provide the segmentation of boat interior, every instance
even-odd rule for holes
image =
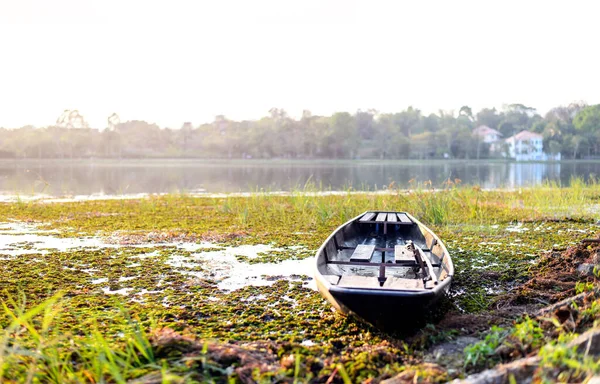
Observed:
[[[338,230],[323,247],[317,259],[318,269],[321,274],[330,284],[350,288],[360,288],[416,291],[432,289],[449,276],[451,262],[446,250],[427,228],[415,222],[404,212],[367,212],[349,224]]]

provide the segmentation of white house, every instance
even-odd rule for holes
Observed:
[[[498,141],[502,135],[500,132],[485,125],[481,125],[473,130],[473,136],[478,136],[483,139],[481,140],[485,143],[491,144]]]
[[[504,155],[519,161],[545,161],[549,160],[560,161],[561,157],[560,153],[554,155],[543,153],[543,136],[539,134],[525,130],[523,130],[517,134],[506,139],[505,142],[507,145],[507,153]]]

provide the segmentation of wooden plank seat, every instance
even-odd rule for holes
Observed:
[[[339,281],[338,286],[342,287],[357,288],[381,288],[380,284],[376,276],[371,276],[347,275],[342,275]]]
[[[395,250],[395,248],[387,247],[375,247],[375,251],[384,252],[390,252]],[[356,248],[357,247],[345,246],[340,246],[339,245],[338,250],[355,250]],[[421,248],[424,252],[431,253],[431,252],[429,249],[425,248]]]
[[[361,217],[358,221],[362,224],[378,224],[385,223],[397,225],[401,224],[405,225],[409,224],[412,225],[413,223],[408,217],[405,213],[379,212],[381,213],[373,212],[368,212]]]
[[[376,222],[380,222],[382,223],[386,221],[387,217],[387,213],[379,213],[376,218]]]
[[[398,216],[399,219],[401,223],[412,224],[412,222],[408,217],[407,215],[403,213],[399,213]]]
[[[387,277],[382,286],[380,284],[376,276],[346,275],[342,275],[337,285],[341,287],[354,288],[372,288],[417,291],[426,289],[425,285],[422,279],[411,279],[392,277]]]
[[[394,277],[387,277],[387,278],[382,287],[382,288],[404,290],[424,290],[425,286],[422,279],[410,279]]]
[[[356,248],[350,258],[350,261],[357,262],[369,262],[371,259],[375,250],[375,245],[371,245],[359,244]]]
[[[396,245],[394,248],[394,255],[395,261],[396,263],[408,261],[416,261],[415,259],[414,252],[408,249],[408,247],[404,245]]]
[[[329,260],[326,264],[336,265],[359,266],[377,267],[382,265],[388,268],[405,267],[409,267],[420,266],[414,259],[412,260],[402,261],[394,263],[388,262],[389,263],[371,262],[359,262],[351,261]],[[439,263],[432,263],[433,268],[437,268],[441,266]]]
[[[369,212],[362,216],[359,221],[362,222],[366,222],[370,221],[374,218],[376,214],[372,212]]]

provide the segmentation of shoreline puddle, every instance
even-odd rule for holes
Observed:
[[[185,268],[179,272],[196,277],[208,277],[216,281],[219,290],[233,291],[249,285],[256,286],[269,286],[278,280],[301,281],[303,276],[308,276],[313,284],[308,284],[312,289],[316,289],[316,285],[312,280],[314,262],[312,257],[301,259],[293,259],[283,260],[277,263],[257,263],[251,264],[242,262],[237,259],[241,256],[251,259],[257,258],[261,254],[273,252],[292,252],[304,250],[302,247],[278,248],[271,245],[243,245],[235,247],[226,247],[221,250],[202,252],[201,248],[188,256],[176,255],[171,256],[166,263],[176,268]],[[199,265],[203,267],[203,271],[195,271],[191,270]],[[191,250],[189,246],[185,249]]]
[[[133,268],[141,266],[140,262],[147,259],[159,258],[172,247],[172,252],[163,263],[178,273],[190,276],[205,278],[215,281],[218,289],[225,292],[230,292],[248,286],[269,286],[280,280],[295,281],[302,281],[305,286],[316,289],[316,285],[313,280],[313,257],[296,259],[296,254],[307,251],[302,247],[293,247],[279,248],[272,245],[243,245],[231,247],[225,247],[217,243],[204,242],[196,243],[188,242],[142,243],[127,245],[116,244],[111,237],[88,236],[80,238],[61,238],[58,230],[38,230],[40,223],[34,224],[16,222],[0,223],[0,257],[15,258],[24,255],[46,255],[52,252],[67,252],[76,251],[91,252],[103,249],[114,249],[116,253],[124,250],[138,248],[150,248],[149,252],[128,256],[132,261],[125,268]],[[89,273],[89,283],[93,285],[102,285],[112,280],[105,276],[102,270],[95,268],[81,269],[65,266],[64,270],[74,273]],[[137,278],[121,276],[116,281],[122,283],[120,289],[112,290],[107,287],[101,287],[103,293],[108,295],[117,294],[127,296],[138,295],[137,289],[126,287],[126,283]],[[251,260],[271,253],[289,253],[289,259],[278,262],[256,263],[248,263],[238,260],[246,258]],[[150,286],[145,292],[152,292]]]
[[[60,233],[58,230],[42,230],[38,229],[38,225],[16,222],[11,222],[7,223],[0,223],[0,255],[7,256],[17,256],[25,254],[39,253],[43,255],[48,253],[53,250],[61,252],[65,252],[71,250],[85,248],[116,248],[117,245],[107,243],[98,237],[65,238],[57,237]]]

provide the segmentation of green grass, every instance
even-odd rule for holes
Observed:
[[[557,341],[544,346],[539,353],[541,360],[540,368],[537,374],[541,382],[581,382],[600,373],[600,362],[596,357],[587,355],[586,353],[578,352],[575,348],[569,347],[563,342]]]
[[[71,235],[94,234],[98,231],[144,231],[167,230],[179,233],[206,234],[212,232],[250,231],[251,238],[257,238],[261,241],[275,239],[278,235],[287,236],[295,232],[316,231],[320,234],[324,234],[343,222],[367,210],[406,210],[430,225],[440,226],[456,224],[492,224],[524,220],[562,219],[576,217],[580,220],[590,220],[596,215],[595,206],[600,196],[600,184],[594,182],[585,185],[580,179],[574,179],[568,188],[559,188],[551,182],[535,188],[512,191],[484,191],[477,187],[460,186],[459,180],[448,182],[436,190],[426,183],[417,185],[410,191],[392,189],[385,193],[364,193],[351,190],[335,195],[314,195],[320,190],[310,183],[288,196],[282,196],[257,192],[248,197],[230,196],[222,198],[195,198],[182,194],[178,194],[134,200],[103,201],[57,204],[21,201],[17,203],[0,205],[0,220],[6,221],[10,219],[42,221],[48,226],[64,229],[71,228]]]
[[[512,331],[511,336],[518,342],[519,348],[525,351],[535,350],[544,344],[544,333],[538,322],[532,319],[528,315],[522,321],[517,323]]]
[[[76,335],[61,332],[56,325],[61,322],[65,302],[59,296],[55,296],[26,310],[26,305],[11,301],[2,303],[3,316],[11,321],[0,333],[0,381],[13,380],[28,382],[44,382],[49,381],[58,383],[79,382],[108,382],[124,383],[129,379],[134,378],[151,371],[162,371],[155,358],[149,341],[139,322],[132,318],[123,310],[120,317],[113,319],[120,322],[121,337],[116,340],[105,335],[100,324],[96,322],[82,334]]]
[[[273,370],[250,372],[257,381],[303,382],[334,377],[337,382],[357,382],[415,369],[414,377],[436,377],[439,382],[449,378],[421,366],[425,346],[442,340],[424,343],[398,338],[334,313],[320,295],[299,283],[281,280],[268,287],[247,287],[231,293],[220,291],[211,278],[191,278],[165,262],[174,253],[192,263],[190,253],[171,246],[137,248],[126,244],[116,249],[79,249],[63,252],[53,250],[43,254],[34,250],[30,244],[21,244],[29,253],[16,257],[5,257],[1,264],[0,299],[5,302],[0,315],[0,366],[2,379],[29,382],[122,382],[148,375],[168,382],[187,381],[222,382],[239,380],[239,374],[228,370],[229,365],[215,358],[212,347],[227,343],[276,360]],[[332,230],[368,209],[408,211],[427,224],[446,242],[456,267],[453,304],[467,313],[484,313],[493,308],[498,292],[505,292],[534,274],[531,263],[545,250],[567,246],[594,235],[600,184],[573,180],[566,189],[551,183],[534,188],[511,191],[487,191],[452,181],[433,189],[429,183],[415,184],[411,191],[389,188],[386,193],[348,191],[334,195],[320,194],[320,187],[308,183],[287,196],[258,192],[246,197],[201,198],[178,194],[142,199],[49,204],[22,200],[13,204],[0,204],[0,221],[38,222],[42,228],[57,229],[63,237],[114,235],[117,239],[134,238],[216,243],[215,247],[245,244],[272,244],[285,250],[261,255],[256,259],[238,258],[244,262],[270,262],[309,257]],[[166,327],[182,335],[191,334],[200,346],[193,356],[163,354],[151,338],[155,331]],[[545,341],[536,330],[537,324],[524,322],[510,327],[510,339],[528,351],[540,348]],[[489,355],[504,339],[491,337],[467,352],[467,367],[483,367],[494,361]],[[105,296],[82,269],[95,269],[93,278],[105,278],[112,289],[130,288],[132,297]],[[600,315],[597,304],[581,311],[591,322]],[[157,249],[157,256],[132,262],[132,258]],[[515,233],[505,229],[521,222],[529,230]],[[205,264],[195,261],[193,272],[208,272]],[[286,246],[305,246],[303,251],[286,250]],[[314,346],[302,346],[303,339],[315,342]],[[281,366],[291,356],[290,365]]]
[[[471,366],[475,367],[479,366],[488,367],[499,361],[496,350],[502,343],[509,334],[508,330],[494,325],[486,335],[484,339],[468,346],[464,350],[464,363],[465,367]]]

